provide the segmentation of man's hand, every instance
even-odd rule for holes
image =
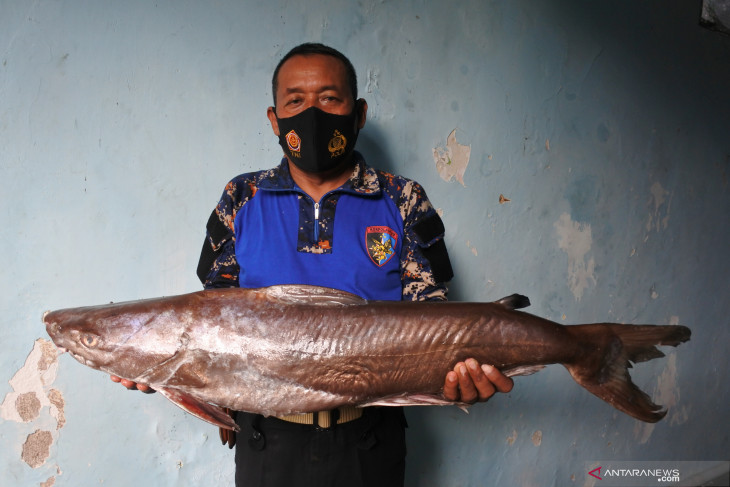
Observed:
[[[502,374],[498,369],[490,365],[480,365],[475,359],[471,358],[463,362],[457,363],[453,371],[448,372],[444,385],[443,394],[448,400],[459,401],[467,403],[482,402],[487,400],[498,391],[504,393],[511,391],[514,380]]]
[[[130,390],[138,390],[145,393],[153,393],[156,391],[147,385],[143,384],[139,384],[129,380],[120,378],[120,377],[113,375],[109,376],[113,382],[120,383],[125,387]]]

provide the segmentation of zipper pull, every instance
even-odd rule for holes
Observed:
[[[318,241],[319,229],[319,210],[320,208],[319,203],[314,203],[314,239],[315,245]]]

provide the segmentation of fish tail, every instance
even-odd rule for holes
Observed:
[[[681,326],[594,324],[571,326],[567,327],[579,342],[584,353],[579,353],[575,361],[564,364],[576,381],[592,393],[632,417],[650,423],[657,422],[666,415],[666,410],[652,402],[651,398],[633,383],[628,370],[635,363],[665,356],[656,345],[676,346],[690,339],[691,332],[689,328]]]

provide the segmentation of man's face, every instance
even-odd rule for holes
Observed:
[[[272,125],[275,135],[280,136],[276,117],[287,118],[295,115],[313,106],[331,114],[344,115],[350,114],[354,108],[355,102],[347,81],[345,66],[337,59],[329,55],[312,54],[293,56],[282,65],[279,71],[276,98],[276,107],[269,107],[267,115]],[[365,123],[365,113],[367,107],[363,100],[362,112],[358,124],[358,128],[362,128]]]

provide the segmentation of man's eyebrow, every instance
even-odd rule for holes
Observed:
[[[336,85],[324,85],[318,88],[317,92],[332,91],[338,91],[342,89],[342,88]],[[289,87],[285,89],[285,94],[298,93],[302,93],[305,91],[303,88],[294,86],[296,87]]]

